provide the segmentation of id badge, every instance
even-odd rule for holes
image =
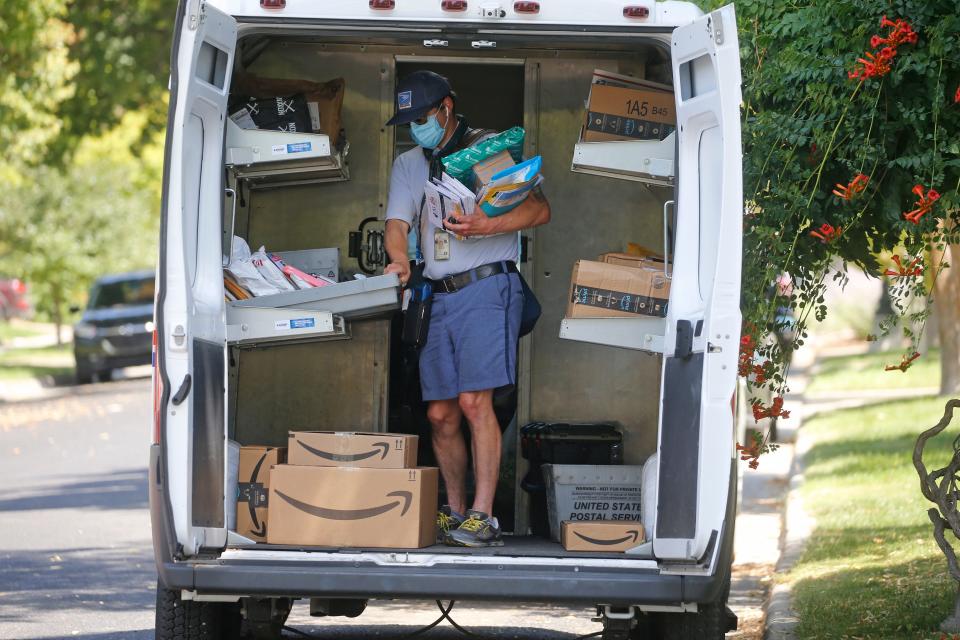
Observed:
[[[450,237],[447,231],[435,227],[434,236],[434,259],[438,261],[449,260],[450,258]]]

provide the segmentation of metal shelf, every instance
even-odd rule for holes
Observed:
[[[596,142],[578,142],[574,149],[571,171],[642,182],[664,186],[674,185],[675,173],[676,134],[674,132],[661,141],[651,140]]]
[[[239,346],[252,346],[264,343],[271,343],[314,340],[346,339],[350,337],[346,323],[342,317],[327,311],[315,311],[296,309],[281,309],[269,307],[247,307],[239,308],[227,305],[227,344]]]
[[[601,345],[638,350],[659,354],[663,354],[666,319],[655,317],[638,317],[636,318],[564,318],[561,323],[559,337],[563,339]]]
[[[304,310],[325,311],[340,315],[347,319],[366,317],[392,312],[400,307],[399,280],[394,273],[357,280],[351,280],[327,286],[257,297],[228,303],[228,307],[236,309],[243,308],[274,308],[288,310],[300,309]]]
[[[228,118],[226,134],[226,164],[238,179],[245,180],[252,189],[349,180],[349,172],[345,160],[348,150],[348,144],[340,151],[331,147],[329,136],[324,134],[292,133],[278,131],[254,129],[242,129]]]

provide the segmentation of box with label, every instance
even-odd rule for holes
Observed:
[[[399,469],[416,467],[417,459],[418,436],[412,435],[388,433],[369,433],[338,431],[299,431],[288,433],[288,463],[294,465],[378,468],[392,468]]]
[[[492,156],[473,165],[471,169],[471,174],[473,178],[473,191],[478,193],[480,188],[490,182],[492,176],[515,165],[513,158],[508,151],[504,150]]]
[[[565,521],[578,522],[608,521],[635,524],[642,523],[642,503],[641,484],[643,467],[639,465],[578,465],[544,464],[542,468],[547,494],[548,516],[552,540],[560,541],[560,523]]]
[[[623,552],[645,542],[645,534],[643,525],[639,522],[628,522],[606,521],[583,522],[563,521],[561,527],[561,543],[564,549],[568,551]]]
[[[437,468],[391,469],[281,465],[272,468],[270,493],[271,517],[268,539],[269,543],[346,548],[370,547],[383,548],[421,548],[435,544],[438,482]]]
[[[661,269],[632,267],[585,260],[581,260],[574,264],[566,317],[571,318],[598,317],[628,317],[649,316],[666,317],[670,288],[670,281]]]
[[[252,446],[241,446],[239,452],[237,496],[236,531],[241,535],[259,542],[265,542],[268,530],[268,494],[270,483],[270,470],[272,466],[284,463],[286,459],[286,447]]]
[[[581,138],[583,142],[600,142],[620,140],[632,141],[641,140],[663,140],[675,130],[676,119],[674,93],[647,88],[630,88],[598,84],[592,84],[589,98],[586,120]]]

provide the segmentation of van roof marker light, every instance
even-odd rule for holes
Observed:
[[[373,10],[393,10],[396,4],[394,0],[369,0],[369,8]]]
[[[649,17],[650,11],[648,7],[644,6],[629,5],[624,7],[623,12],[623,16],[627,18],[631,18],[644,19]]]
[[[260,5],[262,9],[284,9],[286,6],[286,0],[260,0]]]
[[[538,14],[540,11],[540,3],[535,1],[527,1],[519,0],[513,3],[514,12],[528,14]]]
[[[442,11],[457,12],[467,11],[468,6],[467,0],[442,0],[441,7]]]

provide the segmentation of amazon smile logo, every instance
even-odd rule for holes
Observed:
[[[575,531],[573,533],[582,540],[591,544],[601,546],[611,546],[620,544],[628,541],[637,542],[639,535],[639,530],[629,530],[626,536],[616,539],[608,540],[598,539],[587,536]]]
[[[355,462],[371,458],[380,453],[380,460],[385,459],[389,452],[390,446],[388,442],[378,442],[371,444],[374,448],[370,451],[356,454],[336,454],[312,447],[297,439],[298,444],[307,451],[316,456],[324,459],[336,462]]]
[[[386,494],[385,498],[399,498],[378,506],[362,509],[335,509],[316,506],[293,498],[278,490],[276,494],[293,507],[310,515],[321,518],[340,521],[357,520],[371,518],[389,512],[402,504],[400,516],[404,516],[409,509],[412,499],[412,491],[394,491]]]

